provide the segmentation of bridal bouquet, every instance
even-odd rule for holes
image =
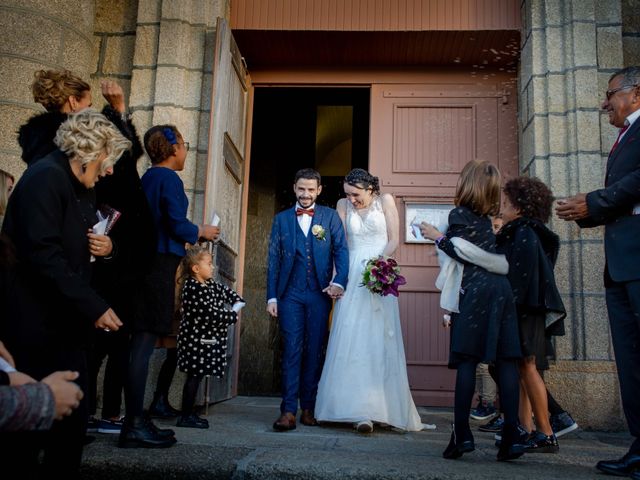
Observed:
[[[372,258],[365,264],[361,286],[365,286],[370,292],[384,296],[390,295],[399,296],[398,286],[406,284],[406,279],[400,273],[400,268],[394,259],[380,255],[380,256]]]

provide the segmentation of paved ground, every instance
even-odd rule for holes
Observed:
[[[208,416],[211,426],[208,430],[186,429],[173,426],[174,422],[158,421],[161,426],[174,428],[179,442],[169,449],[117,449],[117,435],[96,435],[98,439],[86,447],[83,468],[83,478],[90,479],[284,479],[413,479],[437,480],[442,479],[545,480],[578,479],[612,480],[616,478],[601,474],[593,467],[598,460],[623,456],[632,441],[628,433],[610,433],[579,430],[560,438],[560,454],[530,454],[512,462],[500,463],[495,461],[496,451],[492,434],[479,432],[475,433],[476,451],[454,461],[442,459],[441,454],[449,441],[452,411],[448,409],[419,409],[424,423],[436,423],[438,429],[408,434],[380,428],[370,435],[357,434],[350,426],[310,427],[299,425],[296,430],[284,433],[273,432],[271,425],[279,413],[279,399],[264,397],[239,397],[210,407]],[[471,422],[473,427],[483,422]]]

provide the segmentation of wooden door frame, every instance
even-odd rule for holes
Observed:
[[[325,69],[321,70],[308,69],[302,70],[260,70],[251,72],[250,103],[250,117],[253,117],[253,101],[256,88],[368,88],[372,93],[370,104],[370,123],[374,116],[373,91],[375,86],[386,84],[429,85],[441,85],[445,87],[449,84],[460,85],[461,74],[469,72],[460,68],[440,69],[442,68],[403,71],[391,69],[377,69],[350,71]],[[468,84],[475,86],[482,82],[495,92],[495,97],[499,97],[497,86],[502,82],[507,82],[512,75],[495,70],[496,76],[486,83],[470,77]],[[244,251],[246,239],[247,202],[243,199],[242,256],[242,267],[240,278],[244,278]],[[424,200],[425,195],[418,193],[414,187],[400,188],[396,195],[401,202],[408,198],[419,197]],[[452,196],[453,190],[446,188],[445,191],[433,192],[425,196],[433,199],[438,204],[443,198]],[[517,92],[514,86],[509,92],[504,92],[504,96],[511,96],[511,108],[517,108],[516,96]],[[250,158],[252,124],[247,130],[248,134],[246,159]],[[498,114],[498,122],[499,134],[504,132],[503,115]],[[369,151],[375,148],[375,140],[369,130]],[[448,391],[444,391],[441,405],[448,404]],[[517,149],[516,144],[514,167],[517,173],[518,168]],[[425,286],[417,289],[421,291],[435,291],[435,286],[431,288]],[[249,172],[249,162],[245,174],[247,179]],[[248,195],[248,187],[244,195]],[[239,342],[239,335],[236,341]]]

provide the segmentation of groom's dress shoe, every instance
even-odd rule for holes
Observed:
[[[308,426],[318,426],[318,423],[314,416],[314,412],[312,410],[304,409],[301,414],[300,419],[300,421],[303,425]]]
[[[596,468],[603,472],[614,475],[623,476],[628,476],[635,470],[640,469],[640,453],[629,453],[617,460],[608,460],[597,462]]]
[[[285,412],[274,422],[273,426],[274,430],[279,431],[287,431],[292,430],[296,428],[296,420],[294,414],[290,412]]]

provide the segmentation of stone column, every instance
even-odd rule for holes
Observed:
[[[141,136],[152,126],[165,123],[175,125],[190,145],[184,171],[180,172],[189,201],[189,217],[196,223],[202,223],[204,188],[205,184],[211,97],[211,82],[216,21],[218,16],[228,17],[228,0],[187,0],[180,2],[172,0],[138,0],[138,9],[129,104],[135,124]],[[162,351],[153,356],[146,393],[146,405],[154,392],[157,372],[164,355]],[[183,381],[182,374],[177,373],[173,383],[170,398],[172,405],[179,408]],[[141,173],[150,163],[139,162]]]
[[[640,0],[622,0],[622,34],[623,50],[624,66],[640,65]]]
[[[30,90],[34,72],[38,69],[65,68],[71,70],[84,78],[89,78],[91,60],[93,52],[94,0],[85,0],[53,2],[34,0],[0,0],[0,30],[2,34],[0,41],[0,71],[3,77],[0,86],[0,167],[20,177],[26,165],[21,161],[21,151],[17,143],[17,129],[30,117],[43,109],[35,103]]]
[[[202,222],[204,184],[206,175],[211,85],[216,18],[228,16],[228,0],[187,0],[183,2],[156,0],[139,0],[135,50],[133,61],[130,107],[134,115],[134,120],[141,134],[154,124],[168,123],[176,125],[190,145],[185,169],[181,174],[190,202],[190,214],[195,222]]]
[[[610,74],[623,66],[621,0],[525,0],[522,5],[523,30],[519,88],[520,92],[520,168],[523,173],[538,177],[551,187],[557,198],[602,187],[608,152],[617,134],[599,108]],[[566,321],[567,335],[556,340],[557,363],[548,374],[547,382],[551,391],[582,427],[607,428],[624,427],[605,303],[602,275],[604,264],[603,228],[581,230],[573,223],[567,223],[553,218],[551,228],[562,237],[560,256],[555,270],[557,279],[568,313]]]

